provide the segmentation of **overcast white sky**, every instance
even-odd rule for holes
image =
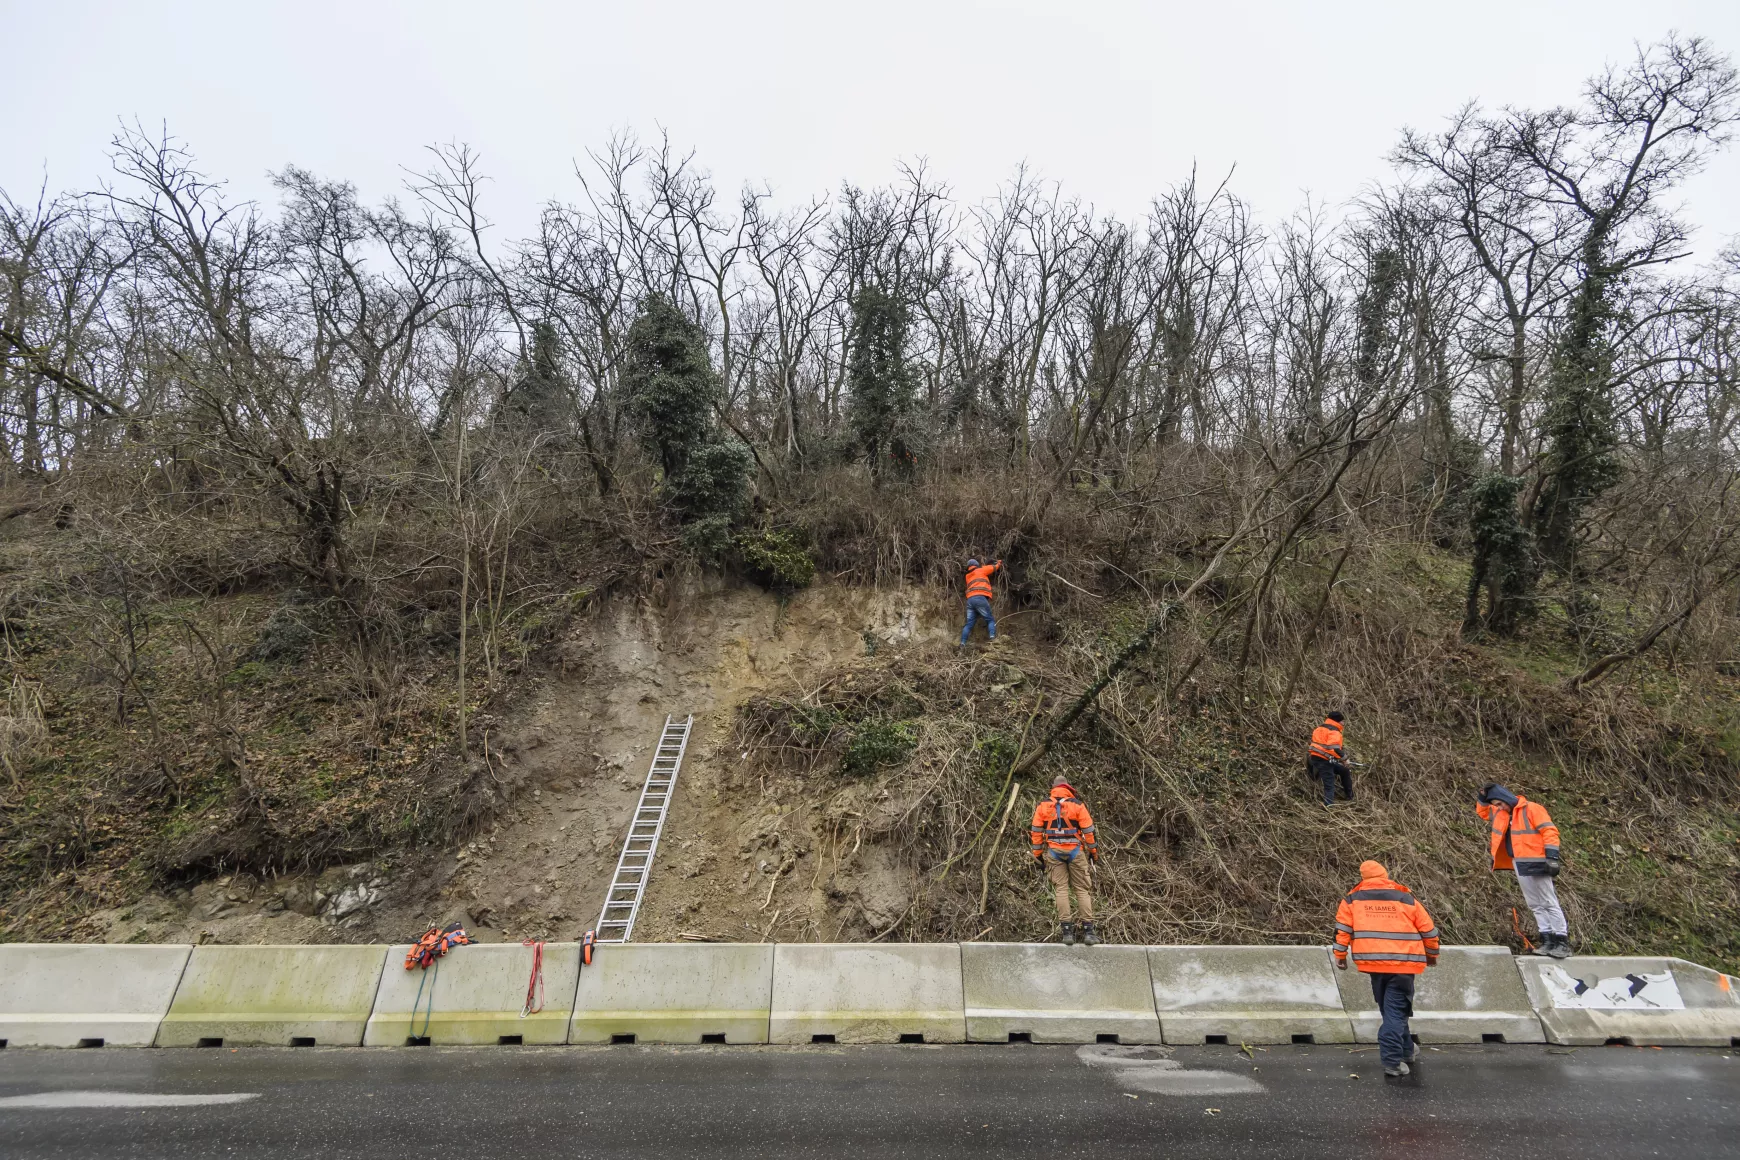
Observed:
[[[476,146],[495,182],[490,210],[506,234],[526,234],[544,200],[576,198],[573,162],[623,127],[650,137],[665,128],[732,192],[746,180],[770,182],[782,201],[888,179],[897,159],[923,159],[965,199],[988,195],[1021,161],[1101,209],[1132,215],[1193,165],[1217,177],[1236,162],[1234,188],[1272,222],[1311,196],[1336,206],[1388,171],[1384,158],[1403,125],[1432,127],[1464,101],[1543,105],[1573,100],[1587,75],[1673,29],[1709,37],[1721,51],[1740,54],[1740,4],[1733,0],[1459,0],[1455,3],[1137,3],[878,0],[847,5],[740,0],[697,2],[333,2],[101,3],[72,0],[0,0],[7,63],[0,73],[0,185],[16,198],[34,193],[45,172],[50,189],[91,188],[102,176],[117,117],[167,127],[191,146],[205,171],[244,196],[270,200],[267,173],[290,163],[354,182],[370,200],[394,192],[427,143],[459,139]],[[1740,233],[1740,149],[1732,148],[1683,193],[1702,255]]]

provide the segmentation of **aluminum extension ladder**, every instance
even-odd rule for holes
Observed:
[[[639,911],[693,723],[692,714],[680,722],[668,715],[596,927],[596,943],[628,943]]]

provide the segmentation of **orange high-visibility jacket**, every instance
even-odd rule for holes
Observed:
[[[1030,831],[1031,848],[1034,856],[1041,856],[1048,848],[1052,857],[1071,862],[1084,846],[1091,859],[1098,859],[1094,823],[1087,808],[1074,794],[1073,788],[1067,785],[1053,787],[1048,798],[1040,802],[1035,811]]]
[[[1489,822],[1489,846],[1493,870],[1515,869],[1519,875],[1546,875],[1548,860],[1558,860],[1560,856],[1560,833],[1544,807],[1519,795],[1515,808],[1507,807],[1501,802],[1477,804],[1477,814]]]
[[[1327,718],[1323,724],[1313,731],[1309,752],[1311,756],[1338,763],[1345,763],[1342,724]]]
[[[1334,954],[1339,966],[1350,951],[1358,971],[1417,974],[1436,962],[1441,945],[1431,916],[1406,887],[1382,877],[1361,880],[1341,901],[1336,912]]]
[[[990,564],[971,569],[966,574],[966,597],[970,599],[975,596],[982,596],[988,599],[993,595],[991,578],[1002,566],[1001,560]]]

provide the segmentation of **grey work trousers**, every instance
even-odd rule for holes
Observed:
[[[1568,924],[1557,897],[1553,878],[1546,875],[1526,875],[1518,873],[1517,879],[1525,901],[1535,918],[1538,930],[1544,934],[1568,935]]]

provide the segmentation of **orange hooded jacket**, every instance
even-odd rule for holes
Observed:
[[[1515,806],[1506,806],[1503,802],[1483,803],[1476,806],[1478,815],[1489,823],[1489,850],[1493,870],[1514,869],[1520,875],[1547,875],[1549,862],[1560,858],[1560,833],[1544,807],[1519,795]]]
[[[1334,954],[1338,966],[1344,965],[1351,950],[1354,965],[1362,972],[1418,974],[1436,962],[1441,947],[1433,918],[1406,887],[1389,879],[1384,865],[1368,860],[1360,865],[1361,881],[1341,900],[1336,913]]]
[[[1063,861],[1072,861],[1083,847],[1091,860],[1098,860],[1094,823],[1087,808],[1075,795],[1074,787],[1064,784],[1052,788],[1049,797],[1040,802],[1035,811],[1030,831],[1032,853],[1035,858],[1043,857],[1048,849],[1051,856]]]

